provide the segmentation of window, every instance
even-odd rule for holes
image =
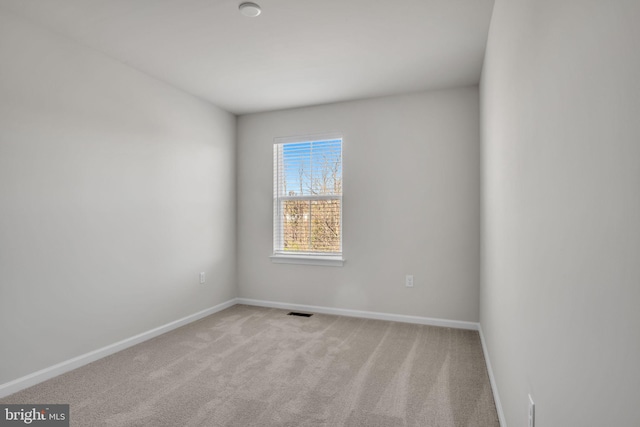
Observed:
[[[332,265],[342,266],[342,136],[333,134],[313,137],[300,137],[276,138],[274,146],[274,215],[273,262]]]

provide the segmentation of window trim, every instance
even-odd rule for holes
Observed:
[[[273,199],[273,233],[272,237],[273,251],[270,257],[272,263],[281,264],[288,264],[309,265],[342,267],[345,262],[343,248],[343,238],[342,227],[343,217],[342,213],[344,188],[343,182],[342,194],[338,196],[334,195],[298,196],[284,196],[278,197],[274,190]],[[332,253],[325,255],[315,252],[311,253],[299,252],[280,252],[275,249],[276,231],[275,223],[278,217],[278,211],[277,204],[285,200],[300,200],[303,199],[313,200],[324,199],[331,200],[340,199],[340,253]],[[344,135],[340,132],[329,132],[325,133],[279,137],[274,138],[274,145],[296,143],[325,141],[329,140],[340,139],[341,160],[343,157],[343,151]],[[273,173],[274,182],[272,188],[276,188],[278,176],[274,168]]]
[[[342,267],[345,261],[344,257],[338,256],[319,256],[316,254],[309,254],[307,255],[299,253],[297,254],[274,254],[270,256],[272,263],[279,264],[291,264],[306,265],[325,266]]]

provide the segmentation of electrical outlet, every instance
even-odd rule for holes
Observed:
[[[200,284],[204,284],[205,282],[205,272],[201,272],[199,278],[200,276]]]
[[[535,404],[530,394],[528,396],[529,401],[528,422],[528,427],[535,427]]]
[[[405,282],[405,286],[408,287],[414,287],[414,279],[413,275],[406,275]]]

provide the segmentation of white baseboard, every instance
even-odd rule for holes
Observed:
[[[507,427],[507,426],[499,395],[496,381],[493,372],[492,367],[489,356],[488,350],[483,333],[482,327],[480,324],[479,331],[480,337],[483,351],[488,373],[493,394],[497,412],[499,421],[501,427]]]
[[[316,306],[286,303],[242,298],[236,298],[236,303],[248,305],[283,309],[346,316],[411,323],[460,329],[475,330],[479,330],[479,324],[475,322],[453,320],[394,314],[346,309]]]
[[[228,301],[150,330],[104,347],[73,358],[6,383],[0,385],[0,398],[12,394],[29,387],[90,363],[170,331],[200,319],[237,304],[235,298]]]

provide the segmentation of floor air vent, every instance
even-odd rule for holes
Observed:
[[[307,317],[311,317],[312,315],[313,314],[305,313],[295,312],[291,312],[287,314],[293,316]]]

